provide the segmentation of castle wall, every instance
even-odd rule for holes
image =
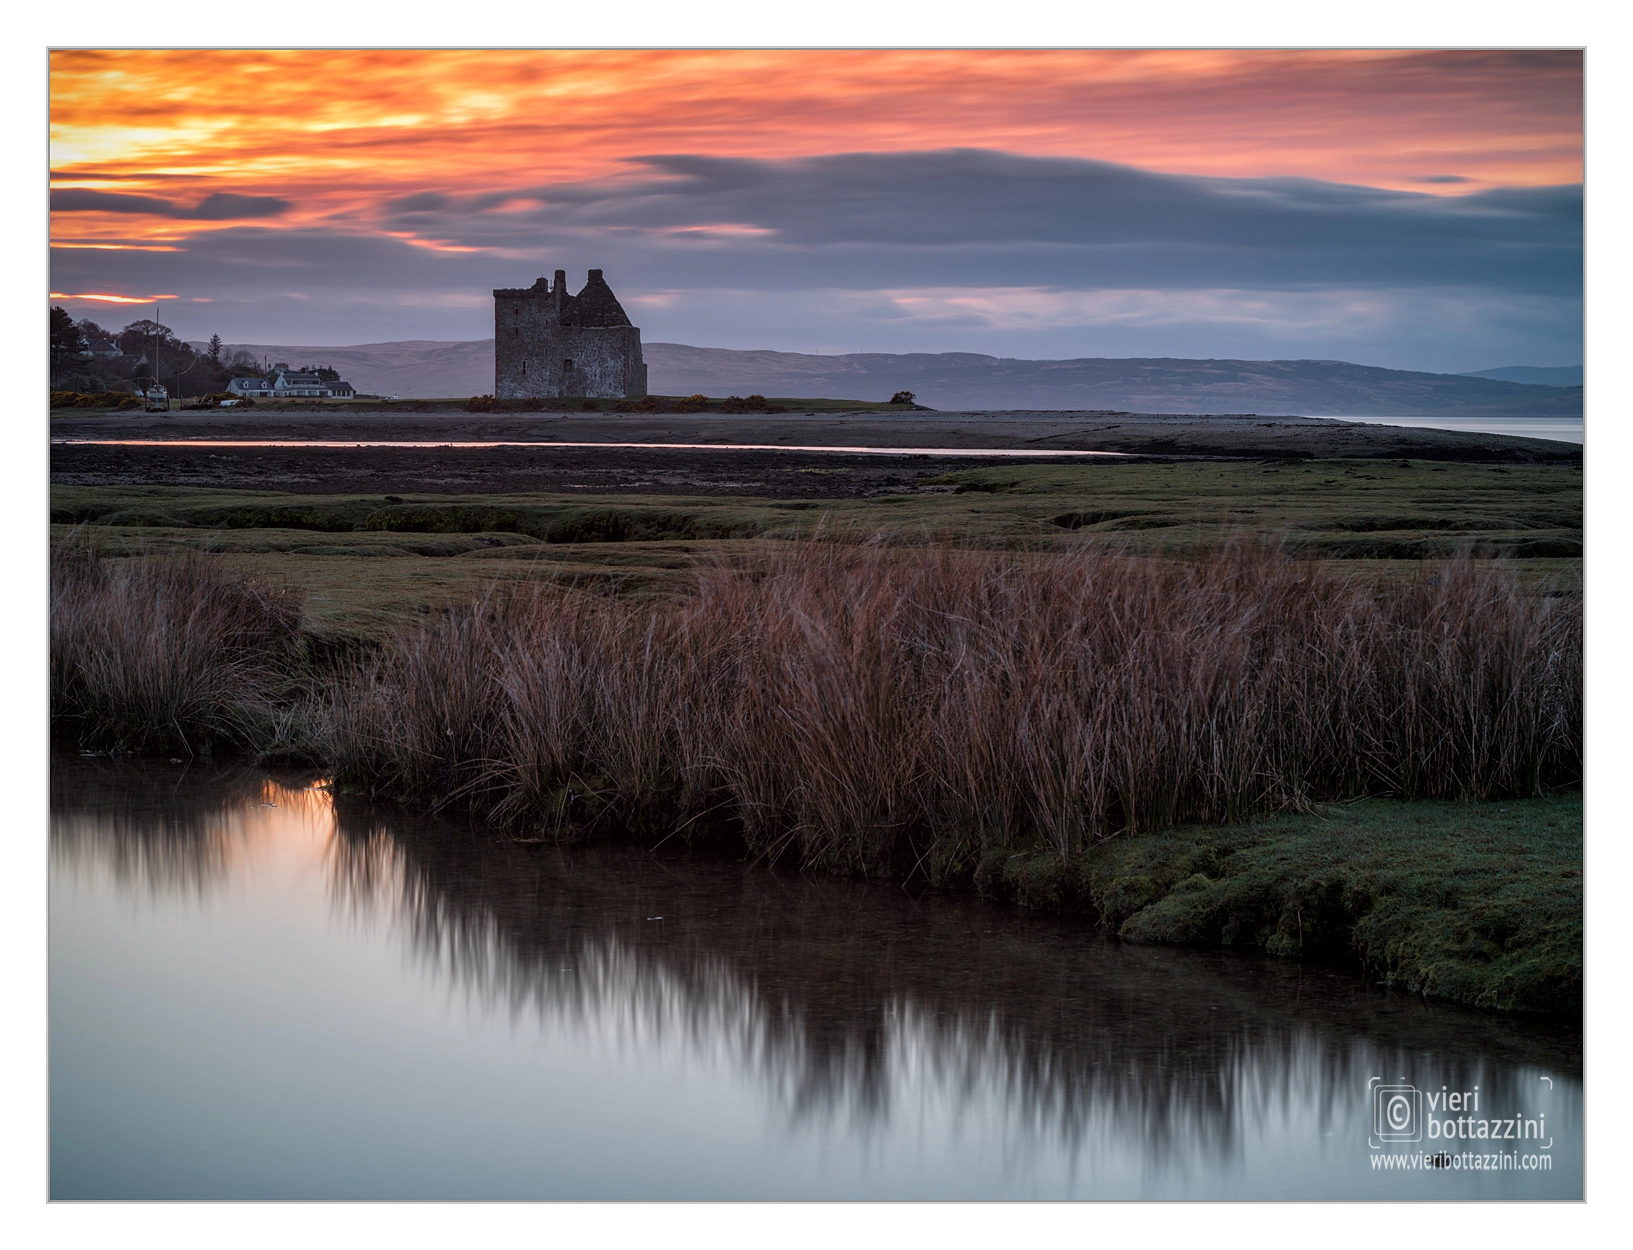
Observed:
[[[616,316],[627,324],[606,326],[562,325],[563,306],[571,307],[572,296],[561,299],[540,282],[542,287],[495,291],[495,395],[499,398],[559,398],[563,397],[636,398],[646,395],[646,367],[642,359],[639,329],[627,323],[620,308]],[[565,284],[558,276],[558,291]]]

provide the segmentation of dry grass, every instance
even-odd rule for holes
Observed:
[[[1581,775],[1581,597],[1537,595],[1490,561],[1445,562],[1411,579],[1365,581],[1255,547],[1184,561],[1087,554],[1035,557],[803,543],[766,565],[719,565],[700,574],[690,596],[652,603],[518,589],[429,622],[337,681],[319,714],[318,735],[341,783],[368,793],[466,805],[502,821],[534,823],[553,833],[593,830],[685,837],[726,828],[764,856],[850,872],[968,880],[983,858],[1043,845],[1065,857],[1106,836],[1377,793],[1443,798],[1530,795]]]
[[[51,705],[54,736],[69,736],[80,745],[127,751],[201,752],[218,745],[267,749],[288,736],[296,719],[287,697],[302,645],[300,593],[275,589],[220,567],[211,557],[199,554],[106,560],[90,544],[69,541],[53,552],[50,589]]]

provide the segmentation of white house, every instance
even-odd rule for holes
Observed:
[[[346,382],[328,382],[315,372],[293,370],[285,363],[279,363],[264,377],[236,378],[229,383],[229,391],[235,396],[263,399],[303,398],[312,399],[335,398],[353,398],[356,391]]]

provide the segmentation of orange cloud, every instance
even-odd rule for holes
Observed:
[[[205,196],[276,196],[294,203],[278,223],[371,231],[383,200],[424,190],[485,195],[554,181],[620,177],[644,154],[673,153],[767,157],[959,147],[1107,160],[1166,172],[1243,176],[1289,175],[1445,194],[1496,186],[1568,183],[1582,178],[1582,57],[1575,52],[1227,51],[131,51],[56,51],[51,58],[51,160],[56,185],[128,196],[133,210],[59,213],[80,246],[138,237],[153,246],[241,223],[226,215],[203,220],[140,211],[140,197],[192,204]]]
[[[56,300],[89,301],[119,304],[139,305],[162,300],[170,300],[180,298],[174,294],[164,294],[135,297],[102,293],[86,293],[72,294],[53,291],[49,293],[49,298]]]

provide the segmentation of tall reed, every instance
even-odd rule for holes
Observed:
[[[53,732],[84,745],[131,751],[177,751],[189,754],[219,745],[265,748],[293,723],[289,686],[301,652],[302,595],[297,591],[274,588],[234,573],[204,554],[106,560],[88,543],[68,542],[53,552],[50,589],[50,683]]]
[[[1450,561],[1405,579],[1355,577],[1259,548],[1182,561],[1095,554],[1035,556],[805,543],[761,564],[707,568],[686,597],[657,603],[543,592],[499,594],[428,624],[339,680],[323,708],[320,736],[340,782],[374,793],[456,804],[556,831],[602,827],[666,836],[726,825],[762,855],[845,871],[967,878],[992,856],[1042,846],[1062,855],[1115,832],[1239,818],[1255,812],[1370,793],[1471,798],[1528,794],[1581,776],[1581,599],[1534,594],[1492,561]]]

